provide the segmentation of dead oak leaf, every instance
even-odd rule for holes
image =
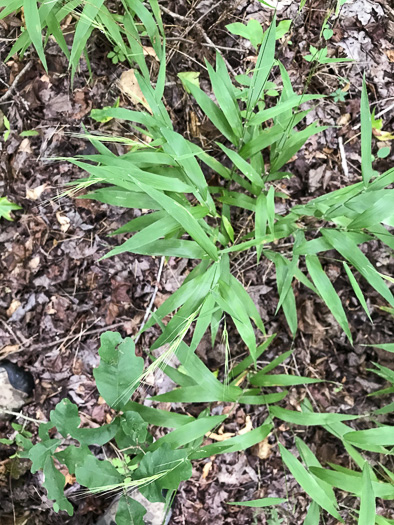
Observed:
[[[152,111],[145,97],[142,92],[137,80],[134,69],[130,69],[122,73],[122,74],[119,80],[119,87],[123,94],[127,95],[131,100],[135,104],[142,104],[152,115]]]

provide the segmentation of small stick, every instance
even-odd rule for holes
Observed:
[[[135,339],[135,344],[137,343],[142,334],[142,331],[147,321],[152,309],[158,290],[159,284],[161,277],[164,265],[165,258],[164,255],[161,259],[156,281],[156,284],[154,288],[150,302],[146,311],[145,315],[138,333]]]
[[[4,102],[10,98],[17,85],[19,81],[24,75],[26,72],[30,70],[33,64],[33,61],[29,61],[25,66],[19,73],[15,78],[13,82],[5,94],[1,97],[0,98],[0,103]]]
[[[342,137],[338,137],[338,141],[340,153],[341,155],[342,167],[344,174],[347,177],[345,178],[349,178],[349,172],[347,163],[345,150],[344,148],[343,141]]]

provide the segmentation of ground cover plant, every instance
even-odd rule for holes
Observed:
[[[394,522],[375,513],[375,499],[393,500],[393,473],[364,453],[389,455],[393,442],[392,427],[375,419],[393,410],[390,404],[374,414],[319,413],[305,400],[301,405],[301,412],[283,409],[279,404],[289,394],[285,387],[319,383],[319,378],[270,373],[292,356],[292,347],[263,368],[258,361],[275,336],[268,335],[255,305],[244,286],[231,272],[238,255],[251,250],[256,260],[267,259],[275,266],[278,297],[277,311],[282,309],[294,338],[298,327],[295,287],[299,284],[308,288],[324,302],[352,344],[353,337],[342,302],[323,267],[328,256],[340,261],[360,304],[370,316],[359,282],[360,275],[378,292],[389,308],[394,306],[394,298],[390,290],[391,277],[378,272],[359,247],[376,239],[392,251],[393,195],[394,169],[379,175],[372,167],[372,121],[365,84],[362,80],[361,123],[361,181],[278,213],[276,203],[287,200],[279,181],[291,177],[285,166],[312,135],[326,129],[315,122],[303,127],[308,107],[322,96],[295,93],[283,64],[275,60],[275,42],[282,30],[274,18],[269,28],[251,42],[258,50],[256,65],[233,80],[221,55],[217,54],[215,67],[206,64],[216,102],[207,96],[193,77],[182,75],[182,84],[218,131],[216,145],[207,151],[176,132],[162,99],[165,82],[165,38],[157,4],[151,1],[152,13],[139,2],[134,15],[155,45],[160,66],[157,78],[152,79],[142,52],[138,64],[140,71],[135,73],[145,110],[132,111],[114,107],[92,111],[92,117],[101,123],[113,118],[129,122],[137,133],[128,153],[118,156],[104,144],[106,137],[88,135],[97,152],[70,160],[89,174],[74,185],[70,192],[88,188],[83,198],[142,211],[113,234],[135,233],[129,239],[108,253],[107,257],[126,252],[155,256],[187,258],[196,263],[184,283],[152,314],[142,331],[158,324],[162,333],[148,351],[150,363],[145,370],[143,358],[136,356],[134,341],[111,331],[101,336],[100,365],[94,373],[99,393],[119,415],[109,424],[96,429],[81,428],[77,407],[66,398],[57,405],[48,423],[39,425],[40,442],[33,445],[23,434],[18,438],[25,457],[32,459],[32,472],[43,469],[48,496],[55,501],[54,508],[72,513],[73,507],[63,494],[64,476],[57,468],[58,463],[66,466],[80,484],[92,492],[122,492],[116,523],[143,523],[144,508],[132,498],[136,487],[151,501],[165,501],[169,508],[179,484],[191,476],[191,462],[218,454],[236,452],[259,443],[275,430],[275,419],[294,426],[320,426],[343,444],[353,463],[353,470],[334,464],[325,470],[303,440],[295,439],[301,462],[278,441],[283,463],[312,500],[304,524],[317,523],[328,514],[343,523],[333,487],[353,494],[361,501],[351,516],[360,524]],[[217,429],[229,415],[210,415],[213,404],[266,405],[268,415],[261,426],[221,442],[204,446],[204,437]],[[150,408],[129,400],[150,374],[160,368],[180,387],[152,398],[156,402],[209,404],[196,417]],[[206,331],[210,331],[213,353],[220,338],[225,350],[225,361],[218,377],[195,354]],[[233,367],[227,327],[235,327],[249,355]],[[103,461],[96,458],[88,446],[105,444],[114,439],[118,458]],[[228,503],[261,507],[286,504],[286,497]],[[149,424],[175,429],[154,442],[148,430]],[[378,365],[376,372],[393,384],[392,370]],[[273,70],[280,72],[281,87],[269,80]],[[141,50],[141,33],[136,33],[136,42]],[[241,227],[238,218],[241,211],[245,220]],[[393,351],[388,344],[383,350]]]

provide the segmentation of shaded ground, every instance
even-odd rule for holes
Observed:
[[[0,106],[9,119],[12,131],[8,140],[1,143],[0,193],[23,207],[13,223],[0,222],[0,357],[6,357],[32,371],[37,383],[34,398],[23,411],[35,419],[45,420],[60,398],[67,396],[80,407],[86,425],[102,424],[110,417],[107,406],[101,403],[91,375],[97,363],[98,335],[107,329],[117,329],[124,335],[136,334],[157,283],[156,306],[177,288],[189,269],[183,260],[170,259],[157,284],[159,260],[126,254],[99,262],[110,246],[119,244],[121,239],[108,237],[109,233],[130,219],[132,212],[81,199],[58,198],[66,183],[82,175],[79,169],[66,162],[49,158],[91,152],[87,142],[70,134],[83,132],[82,125],[122,136],[130,132],[123,124],[112,122],[100,126],[89,119],[90,109],[111,105],[121,95],[121,106],[131,106],[131,102],[120,93],[116,83],[126,66],[113,64],[106,57],[110,47],[99,33],[90,42],[93,77],[90,81],[84,62],[71,89],[65,61],[54,43],[47,45],[49,75],[44,72],[34,54],[1,65],[0,78],[9,85],[30,59],[33,63],[18,84],[15,96]],[[386,1],[358,0],[347,6],[335,23],[333,40],[327,45],[334,56],[349,56],[358,60],[355,64],[319,68],[310,80],[309,92],[329,94],[341,87],[347,92],[339,104],[328,98],[309,114],[307,122],[318,119],[331,128],[311,139],[296,160],[287,167],[296,176],[280,188],[291,196],[291,203],[301,202],[360,179],[359,104],[362,74],[365,70],[370,99],[378,114],[394,103],[393,62],[394,49],[393,12]],[[286,408],[296,408],[307,395],[319,410],[361,413],[388,401],[365,396],[379,386],[376,376],[368,372],[372,360],[393,367],[361,343],[393,341],[394,328],[391,316],[378,308],[384,303],[361,281],[375,323],[371,326],[341,272],[341,265],[334,258],[326,260],[329,274],[348,310],[356,344],[351,347],[325,307],[301,286],[296,289],[300,315],[300,332],[295,342],[295,358],[286,368],[343,384],[293,389]],[[186,96],[176,76],[179,71],[200,70],[202,86],[209,92],[209,84],[201,64],[206,57],[212,64],[216,50],[211,45],[224,46],[223,54],[235,73],[243,72],[255,54],[245,41],[227,33],[225,24],[254,18],[267,25],[270,13],[258,1],[218,2],[206,0],[192,3],[166,1],[163,16],[169,38],[168,86],[164,95],[177,130],[213,149],[216,133],[190,97]],[[229,506],[224,502],[285,495],[285,474],[273,440],[262,449],[254,448],[245,453],[229,454],[195,463],[193,478],[182,486],[174,504],[171,524],[225,524],[276,523],[266,514]],[[47,500],[40,473],[32,476],[24,463],[17,465],[9,459],[10,449],[0,445],[0,523],[54,523],[93,524],[110,502],[101,498],[72,499],[76,510],[74,518],[55,514]],[[277,53],[291,76],[295,90],[301,93],[310,68],[304,58],[310,44],[317,45],[327,3],[309,1],[300,14],[296,5],[282,3],[278,18],[294,20],[291,35],[281,40]],[[282,315],[274,317],[277,299],[273,268],[246,255],[236,262],[237,274],[249,287],[269,331],[279,335],[263,357],[264,364],[290,348],[291,338]],[[337,443],[320,429],[294,430],[283,424],[276,429],[276,437],[291,450],[295,432],[311,446],[322,463],[332,461],[349,466],[347,457]],[[309,500],[289,476],[286,487],[294,506],[278,510],[284,524],[302,523]],[[251,422],[254,427],[263,422],[267,409],[247,406],[235,410],[233,419],[224,427],[224,432],[235,432]],[[393,259],[379,244],[370,244],[367,254],[384,274],[393,275]],[[222,365],[220,347],[213,352],[208,341],[200,348],[200,355],[214,369]],[[0,28],[0,38],[15,37],[19,21],[9,17]],[[154,333],[150,332],[139,341],[138,350],[142,356]],[[383,115],[385,131],[392,131],[393,109]],[[7,437],[13,432],[8,423],[0,422],[0,433]],[[35,128],[39,136],[22,138],[19,132]],[[9,41],[0,43],[1,57],[7,56]],[[71,479],[67,491],[71,498],[78,488]],[[390,165],[390,156],[377,166],[382,172]],[[340,502],[352,508],[353,500],[339,495]],[[342,139],[346,156],[341,155],[338,140]],[[235,338],[229,338],[234,348],[239,346]],[[245,219],[239,216],[239,229]],[[347,80],[339,83],[338,75]]]

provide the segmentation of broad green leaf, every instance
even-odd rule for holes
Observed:
[[[72,68],[72,78],[74,77],[78,64],[80,58],[86,45],[88,39],[93,29],[93,23],[105,0],[90,0],[84,7],[76,27],[73,42],[73,44],[70,56],[70,64]]]
[[[350,432],[344,435],[344,439],[351,444],[360,448],[364,448],[364,446],[368,446],[370,444],[384,446],[394,446],[394,426],[381,426],[381,427],[370,429]]]
[[[394,307],[394,298],[391,292],[386,285],[384,281],[365,255],[361,251],[356,244],[347,233],[331,229],[322,229],[321,232],[323,236],[330,244],[337,251],[359,271],[372,287],[381,294],[383,298],[387,300]]]
[[[148,451],[143,457],[135,474],[136,479],[145,479],[156,476],[156,480],[140,487],[140,491],[150,502],[165,502],[162,493],[163,489],[177,490],[180,482],[190,478],[192,474],[192,467],[190,462],[187,457],[187,450],[172,450],[166,442],[160,448],[152,452]]]
[[[149,447],[149,451],[161,450],[164,444],[168,444],[172,448],[177,448],[183,446],[208,433],[221,424],[227,417],[227,415],[222,416],[212,416],[199,418],[192,422],[177,428],[176,429],[160,438]]]
[[[367,346],[371,346],[375,348],[377,348],[390,352],[394,352],[394,343],[388,343],[384,344],[378,344],[364,345]]]
[[[361,115],[361,167],[364,186],[367,186],[373,174],[372,161],[371,140],[372,142],[372,124],[365,78],[363,78],[363,82],[362,89],[360,109]]]
[[[312,466],[321,467],[321,465],[315,456],[310,449],[300,438],[296,437],[295,439],[297,448],[299,452],[301,458],[308,468]],[[334,506],[336,505],[336,500],[334,492],[330,485],[321,480],[316,479],[318,483],[325,492],[330,499]],[[316,514],[319,515],[319,512]]]
[[[134,341],[130,338],[125,338],[124,341],[118,332],[106,332],[100,336],[101,345],[99,350],[100,360],[100,364],[93,372],[99,392],[109,405],[116,410],[120,410],[130,398],[132,394],[139,385],[139,379],[143,371],[144,363],[142,357],[136,357]]]
[[[78,447],[73,445],[69,445],[66,449],[55,453],[54,455],[59,462],[67,466],[67,468],[70,474],[75,474],[77,466],[81,465],[85,460],[86,456],[93,454],[86,445]]]
[[[239,22],[237,22],[226,25],[226,29],[231,33],[235,35],[238,35],[249,40],[253,46],[257,49],[262,42],[264,33],[261,25],[258,21],[254,19],[250,19],[246,25]]]
[[[218,52],[216,56],[217,67],[217,71],[215,72],[211,65],[206,61],[206,65],[214,93],[219,106],[237,138],[240,138],[243,132],[243,128],[241,120],[241,116],[239,106],[234,94],[234,89],[229,78],[226,66]]]
[[[268,507],[274,505],[278,505],[287,501],[287,500],[283,498],[267,497],[267,498],[238,502],[227,502],[227,504],[232,505],[251,507],[255,508],[259,508]]]
[[[24,0],[23,4],[26,26],[28,33],[42,63],[46,71],[48,71],[48,69],[42,41],[41,24],[39,12],[38,7],[36,0]]]
[[[362,476],[362,489],[360,503],[360,510],[358,522],[358,525],[375,525],[375,517],[376,507],[375,498],[372,485],[370,471],[370,467],[367,461],[364,465]]]
[[[362,478],[356,476],[321,468],[315,467],[311,467],[310,470],[313,474],[332,486],[355,495],[361,497],[363,486]],[[391,484],[373,481],[371,483],[375,497],[386,499],[394,499],[394,486]]]
[[[234,164],[241,172],[244,175],[254,184],[261,189],[263,187],[263,183],[262,178],[247,161],[243,158],[235,151],[230,149],[219,143],[218,142],[218,146],[222,149]]]
[[[194,421],[194,417],[186,415],[155,408],[145,406],[133,401],[129,401],[123,408],[123,412],[130,411],[137,412],[147,423],[166,428],[177,428]]]
[[[94,455],[88,455],[82,464],[78,464],[75,472],[76,478],[78,483],[88,488],[93,492],[104,492],[110,489],[115,485],[120,485],[123,481],[123,477],[109,461],[103,460],[98,460]]]
[[[204,93],[200,88],[184,79],[183,83],[188,89],[196,100],[197,103],[208,118],[214,125],[228,140],[234,144],[237,144],[238,139],[224,115],[222,110],[211,100],[209,96]]]
[[[364,228],[371,228],[373,231],[373,227],[377,224],[384,221],[392,216],[393,214],[394,190],[390,190],[389,193],[385,193],[381,199],[380,199],[367,209],[350,222],[347,229],[354,229],[356,230]]]
[[[318,504],[314,501],[313,500],[309,507],[308,512],[305,519],[303,523],[303,525],[319,525],[320,519],[320,508]]]
[[[177,221],[213,260],[217,261],[218,259],[217,249],[210,238],[206,234],[198,222],[193,216],[188,209],[183,206],[173,199],[136,179],[134,179],[135,184],[141,188],[145,193],[151,197]]]
[[[120,428],[115,437],[115,441],[120,449],[127,449],[134,446],[139,447],[145,443],[147,436],[148,423],[144,421],[141,415],[136,412],[126,411],[122,417]]]
[[[302,104],[309,101],[324,98],[326,95],[310,95],[305,94],[301,95],[295,95],[288,99],[284,101],[280,102],[271,108],[263,110],[259,112],[252,116],[247,125],[254,126],[260,125],[268,120],[276,117],[292,109],[297,108]]]
[[[116,521],[116,525],[145,525],[145,522],[143,518],[147,511],[143,505],[137,501],[127,495],[122,495],[117,505],[117,510],[115,519]]]
[[[188,82],[194,85],[199,88],[200,87],[199,80],[200,72],[189,71],[187,72],[179,72],[177,75],[178,77],[181,81],[185,88],[186,92],[190,93],[190,91],[184,81]]]
[[[271,416],[276,417],[286,422],[304,426],[325,425],[334,424],[338,422],[358,419],[361,416],[355,415],[351,415],[332,413],[316,413],[300,412],[288,410],[275,406],[270,408],[270,412]]]
[[[13,220],[10,214],[11,211],[15,210],[22,209],[20,206],[13,203],[8,200],[7,197],[0,197],[0,218],[3,217],[7,220],[9,221]]]
[[[48,457],[50,458],[57,448],[61,443],[61,439],[47,439],[36,444],[32,446],[25,456],[29,458],[32,462],[31,471],[33,474],[39,470],[39,469],[43,469],[45,464]]]
[[[223,442],[216,442],[203,446],[191,454],[190,459],[195,460],[202,459],[224,452],[229,453],[244,450],[264,440],[268,435],[272,429],[272,425],[263,425],[244,434],[235,436],[228,439]]]
[[[66,511],[71,517],[73,514],[73,506],[64,495],[65,477],[55,466],[52,457],[48,456],[43,467],[44,479],[43,484],[46,489],[48,494],[48,498],[54,501],[53,505],[55,512],[62,510]]]
[[[336,505],[333,505],[330,499],[314,478],[291,453],[279,443],[279,447],[283,462],[284,462],[298,483],[313,500],[330,514],[342,523],[344,523],[336,509]]]
[[[307,268],[319,293],[337,321],[346,334],[351,343],[352,341],[352,337],[346,316],[341,302],[331,282],[323,269],[317,256],[315,255],[307,255],[305,257]]]
[[[237,387],[223,385],[221,391],[217,389],[210,389],[208,385],[199,383],[201,384],[194,386],[187,386],[175,389],[166,393],[154,396],[150,399],[160,402],[189,403],[216,402],[216,401],[229,402],[234,402],[238,401],[242,394],[242,390]]]
[[[276,17],[275,14],[269,28],[264,35],[264,40],[262,44],[258,55],[254,72],[248,94],[246,113],[246,120],[248,120],[262,93],[266,82],[267,81],[274,62],[275,48],[276,24]]]
[[[370,315],[368,307],[361,289],[356,279],[351,271],[351,270],[345,261],[343,261],[343,265],[345,269],[347,275],[349,279],[351,285],[356,295],[356,296],[367,315],[372,323],[372,319]]]
[[[324,382],[323,380],[313,378],[283,374],[270,375],[262,374],[260,372],[250,377],[250,384],[257,386],[290,386],[306,384],[311,384],[315,383]]]

